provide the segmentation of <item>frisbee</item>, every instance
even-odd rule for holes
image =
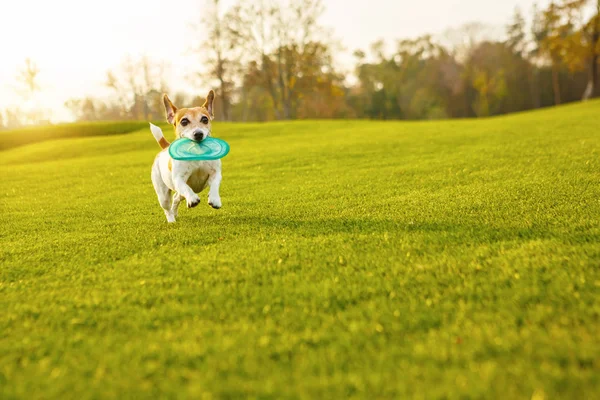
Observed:
[[[178,139],[171,143],[169,147],[169,153],[172,158],[176,160],[185,161],[216,160],[224,157],[229,153],[230,147],[228,143],[223,140],[216,138],[208,137],[200,142],[195,141],[185,138]]]

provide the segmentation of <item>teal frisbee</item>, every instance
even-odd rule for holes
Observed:
[[[178,139],[171,143],[169,147],[169,153],[172,158],[176,160],[185,161],[215,160],[223,158],[229,153],[230,147],[228,143],[221,139],[208,137],[200,142],[195,141],[185,138]]]

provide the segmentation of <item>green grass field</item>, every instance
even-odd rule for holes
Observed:
[[[224,160],[223,208],[215,211],[204,202],[192,211],[182,206],[177,224],[168,225],[150,183],[150,167],[158,148],[148,129],[124,135],[47,141],[0,151],[0,399],[228,398],[297,399],[386,398],[589,399],[600,398],[600,102],[591,102],[538,112],[478,121],[417,122],[319,121],[262,124],[216,124],[214,134],[229,141],[232,151]]]
[[[90,123],[68,124],[53,126],[40,126],[28,127],[10,131],[0,131],[0,151],[44,141],[62,138],[76,138],[115,135],[130,133],[146,127],[147,123],[137,122],[122,122],[118,123],[104,122]]]

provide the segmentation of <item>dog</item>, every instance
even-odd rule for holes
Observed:
[[[172,159],[167,151],[170,144],[165,138],[161,129],[150,123],[152,133],[162,149],[155,158],[152,168],[151,177],[160,205],[163,209],[169,223],[176,222],[179,203],[185,198],[188,208],[196,207],[200,202],[198,194],[208,186],[208,204],[215,209],[221,208],[222,204],[219,191],[222,178],[221,169],[221,160],[199,161],[181,161]],[[162,96],[168,123],[174,126],[176,138],[187,138],[199,142],[212,135],[211,122],[214,118],[213,105],[215,95],[212,89],[208,94],[205,102],[201,107],[185,108],[176,108],[167,95]]]

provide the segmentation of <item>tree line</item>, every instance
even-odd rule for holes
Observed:
[[[229,121],[262,121],[316,118],[427,119],[484,117],[539,108],[600,96],[600,0],[556,0],[544,8],[534,7],[529,21],[518,8],[507,23],[503,39],[490,39],[483,24],[472,23],[437,36],[429,35],[393,43],[378,41],[368,49],[355,50],[353,74],[343,73],[335,64],[334,57],[341,48],[318,21],[324,9],[322,0],[273,0],[241,1],[225,11],[219,0],[207,0],[203,13],[203,26],[196,34],[198,46],[194,50],[201,69],[192,75],[199,86],[214,88],[217,94],[215,107],[218,119]],[[138,120],[161,119],[163,115],[160,94],[169,90],[164,78],[164,66],[145,58],[139,60],[127,60],[118,68],[108,72],[105,84],[112,93],[112,101],[89,97],[69,100],[66,104],[77,120]],[[184,105],[201,104],[203,99],[174,94],[174,103]]]

